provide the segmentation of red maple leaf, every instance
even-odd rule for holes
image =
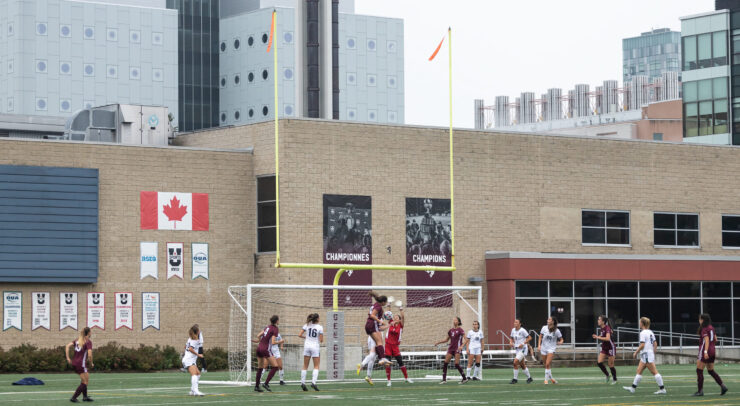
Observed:
[[[182,219],[187,213],[187,206],[181,206],[179,201],[177,197],[173,197],[170,201],[168,205],[163,206],[163,211],[170,221],[182,221]],[[175,227],[176,229],[176,222]]]

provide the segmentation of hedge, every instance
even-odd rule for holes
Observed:
[[[115,341],[104,345],[93,347],[93,357],[95,365],[93,371],[97,372],[118,371],[129,371],[136,372],[159,371],[177,369],[181,368],[181,353],[172,346],[146,346],[142,344],[137,348],[131,348],[120,346]],[[72,371],[71,367],[67,364],[63,346],[52,348],[40,348],[27,344],[23,344],[6,351],[0,347],[0,373],[57,372]],[[221,347],[207,348],[204,355],[207,361],[209,370],[221,370],[228,369],[228,355]]]

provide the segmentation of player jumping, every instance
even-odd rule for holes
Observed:
[[[462,346],[463,338],[465,334],[464,330],[460,327],[461,321],[459,317],[455,316],[453,319],[453,327],[448,331],[446,340],[445,339],[434,344],[436,345],[440,345],[450,341],[443,365],[443,377],[440,384],[444,384],[447,383],[447,371],[450,360],[454,355],[455,366],[462,378],[459,384],[465,384],[468,380],[462,368],[459,363]]]
[[[704,368],[708,369],[709,373],[714,379],[721,389],[721,395],[725,395],[728,390],[719,375],[714,370],[715,354],[715,344],[717,340],[714,328],[711,324],[711,317],[707,314],[701,314],[699,317],[700,324],[698,333],[701,341],[696,367],[698,390],[693,396],[703,396]]]
[[[617,384],[617,372],[614,363],[616,352],[616,347],[612,339],[612,330],[609,319],[606,315],[600,315],[597,320],[597,323],[600,329],[600,335],[594,334],[591,337],[601,342],[601,349],[597,359],[597,364],[606,377],[606,383]],[[611,378],[604,364],[604,359],[607,359],[609,368],[611,372]]]
[[[375,351],[376,344],[372,336],[367,336],[367,342],[368,354],[361,363],[357,365],[357,376],[365,366],[367,369],[365,380],[369,385],[373,386],[372,375],[374,364],[377,358]],[[389,327],[385,320],[381,320],[381,324],[379,325],[379,329],[381,332],[386,330]]]
[[[547,324],[542,327],[540,334],[538,347],[543,359],[543,362],[545,366],[545,384],[557,384],[557,381],[553,378],[551,368],[557,345],[561,345],[564,341],[562,334],[557,327],[558,323],[557,319],[554,317],[549,317],[547,320]]]
[[[366,333],[372,338],[375,343],[375,353],[379,359],[377,364],[384,366],[390,362],[383,358],[385,353],[382,338],[382,334],[380,331],[380,325],[382,322],[381,318],[383,314],[383,308],[387,303],[388,300],[386,296],[382,295],[378,295],[371,291],[368,294],[376,300],[369,312],[365,327]]]
[[[531,337],[527,331],[521,325],[521,321],[518,317],[514,321],[514,325],[510,335],[509,342],[511,347],[515,349],[515,358],[513,362],[513,378],[510,383],[515,385],[518,381],[518,376],[520,367],[527,377],[527,384],[534,382],[526,365],[526,357],[528,352],[529,344]]]
[[[403,362],[399,347],[401,340],[401,336],[405,321],[404,313],[402,307],[399,307],[399,312],[394,315],[387,332],[385,350],[385,356],[388,361],[390,361],[385,367],[387,379],[387,387],[391,386],[391,357],[395,358],[404,376],[405,381],[409,383],[414,383],[408,376],[407,369]]]
[[[654,334],[650,328],[650,319],[643,316],[640,320],[641,331],[639,337],[640,344],[633,356],[635,359],[640,353],[640,360],[632,386],[624,386],[623,388],[629,392],[634,393],[642,378],[642,373],[646,367],[654,376],[655,380],[659,387],[658,391],[653,394],[667,394],[664,386],[662,377],[655,366],[655,352],[657,349],[657,343]]]

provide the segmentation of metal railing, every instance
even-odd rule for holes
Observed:
[[[696,334],[660,331],[653,331],[659,347],[669,349],[677,349],[681,351],[688,348],[698,348],[700,344],[700,337]],[[615,339],[613,340],[618,348],[629,348],[633,350],[639,347],[639,334],[641,330],[639,328],[623,327],[619,327],[614,330]],[[728,337],[724,337],[716,336],[717,341],[716,346],[721,349],[725,348],[740,347],[740,339],[736,339]]]

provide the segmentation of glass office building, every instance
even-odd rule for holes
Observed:
[[[681,33],[672,31],[666,27],[642,33],[639,37],[626,38],[622,40],[623,49],[623,83],[627,83],[635,76],[647,76],[651,79],[658,78],[665,72],[681,72],[680,60],[681,54],[680,45]]]

